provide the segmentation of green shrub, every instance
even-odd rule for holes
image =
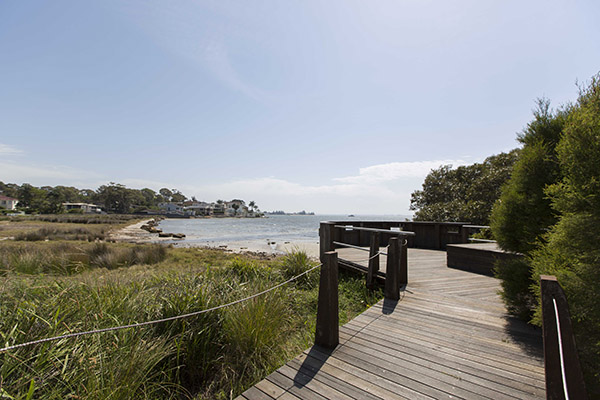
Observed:
[[[552,207],[559,215],[558,223],[548,232],[541,247],[533,253],[534,279],[537,283],[532,286],[539,298],[538,282],[541,274],[554,274],[565,291],[569,304],[580,357],[583,367],[590,398],[600,398],[600,297],[598,291],[600,283],[600,76],[595,76],[589,86],[582,89],[578,101],[570,111],[562,138],[557,148],[563,179],[545,190],[552,202]],[[538,305],[535,322],[540,323],[540,309]]]
[[[509,312],[525,320],[529,320],[532,316],[535,304],[530,288],[535,282],[531,275],[530,254],[541,241],[546,230],[556,222],[556,213],[551,209],[550,201],[544,192],[546,186],[555,182],[560,176],[560,170],[556,153],[556,147],[565,123],[566,111],[562,110],[554,112],[550,109],[548,100],[539,100],[538,107],[534,112],[534,118],[519,137],[520,142],[524,145],[515,164],[510,178],[502,190],[501,196],[492,209],[490,224],[494,239],[504,251],[524,254],[526,258],[497,263],[495,267],[496,276],[502,281],[502,296]]]

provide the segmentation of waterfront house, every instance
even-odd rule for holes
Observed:
[[[101,213],[102,211],[100,206],[94,204],[84,203],[75,203],[65,202],[67,203],[63,203],[63,207],[67,212],[71,210],[80,210],[84,213],[90,214],[95,213]]]
[[[9,210],[15,210],[18,202],[18,199],[17,199],[2,195],[0,195],[0,208],[3,208]]]

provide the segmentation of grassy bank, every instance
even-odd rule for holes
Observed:
[[[33,398],[84,398],[89,399],[162,398],[231,398],[309,346],[313,340],[318,288],[318,270],[300,280],[268,294],[238,305],[186,319],[139,328],[105,333],[31,346],[0,354],[0,394],[23,400],[33,390]],[[158,319],[201,310],[251,295],[274,285],[309,268],[313,263],[301,252],[277,259],[262,259],[251,256],[236,256],[216,250],[166,248],[158,246],[76,242],[19,242],[5,241],[0,244],[0,342],[1,346],[67,333]],[[366,291],[361,277],[340,274],[340,320],[345,322],[376,301],[381,294]]]
[[[108,232],[127,226],[143,219],[139,216],[112,214],[95,215],[81,214],[60,214],[58,215],[44,215],[0,216],[0,238],[14,238],[18,240],[34,241],[47,240],[84,240],[88,241],[103,240],[107,237]]]

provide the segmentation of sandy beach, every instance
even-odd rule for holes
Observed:
[[[128,226],[112,233],[108,238],[112,240],[133,243],[167,243],[177,247],[194,247],[220,249],[237,253],[258,253],[274,255],[281,255],[294,250],[301,250],[306,252],[310,257],[319,258],[319,243],[315,241],[290,241],[286,240],[278,241],[277,239],[263,240],[229,241],[206,241],[166,238],[160,238],[157,234],[147,232],[140,227],[153,219],[149,219]]]

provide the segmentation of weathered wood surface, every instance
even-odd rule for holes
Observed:
[[[476,399],[537,399],[545,397],[545,388],[541,336],[541,332],[508,317],[497,294],[499,287],[497,279],[446,267],[446,252],[433,250],[409,249],[408,285],[397,302],[383,300],[344,326],[340,330],[340,345],[333,351],[314,346],[279,369],[241,395],[240,399],[429,399],[453,398]],[[356,259],[366,258],[364,253],[356,250]]]
[[[509,253],[500,249],[497,243],[471,243],[467,244],[450,244],[446,246],[447,258],[447,266],[451,268],[456,268],[474,272],[486,274],[491,276],[497,260],[507,260],[522,257],[521,255],[513,253]]]

